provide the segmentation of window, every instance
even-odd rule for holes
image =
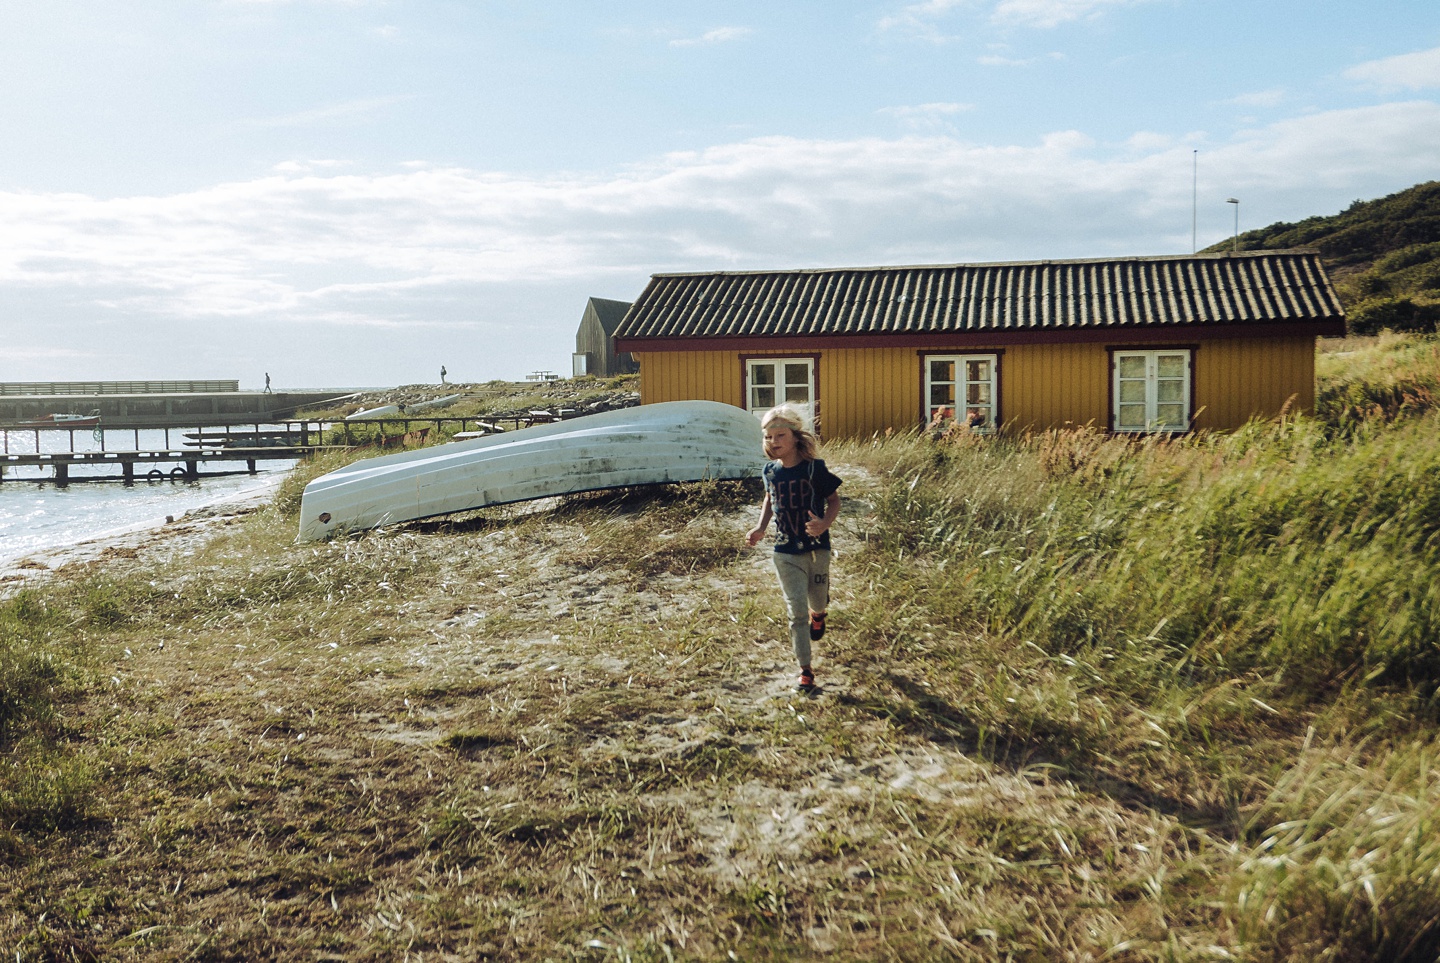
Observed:
[[[1116,350],[1113,355],[1113,430],[1120,432],[1185,432],[1190,428],[1191,350]]]
[[[783,402],[793,405],[809,418],[813,418],[814,382],[814,360],[808,358],[798,359],[788,358],[782,359],[769,358],[765,359],[751,359],[747,362],[746,379],[747,409],[758,416]]]
[[[925,360],[926,383],[925,390],[927,423],[952,420],[970,424],[975,430],[986,431],[995,429],[997,414],[997,379],[998,357],[994,353],[977,355],[927,356]]]

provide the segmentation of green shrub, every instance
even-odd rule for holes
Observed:
[[[1433,333],[1440,318],[1440,305],[1417,302],[1410,297],[1395,297],[1381,296],[1367,299],[1354,306],[1348,313],[1347,326],[1350,333],[1363,335],[1377,333],[1382,330],[1401,332]]]

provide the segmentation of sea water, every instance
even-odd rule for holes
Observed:
[[[8,468],[0,485],[0,561],[42,550],[61,547],[137,527],[162,524],[167,516],[177,517],[199,507],[272,487],[294,464],[293,460],[261,461],[259,472],[206,475],[194,480],[175,480],[167,472],[163,479],[147,480],[144,464],[137,466],[137,477],[132,485],[116,480],[82,481],[86,476],[118,473],[118,465],[72,467],[70,485],[58,486],[52,481],[54,469]],[[182,431],[145,430],[106,430],[103,442],[105,450],[113,451],[179,448],[183,443]],[[101,450],[102,441],[88,429],[38,432],[41,452]],[[34,453],[37,433],[32,431],[0,432],[0,443],[9,453]],[[245,462],[220,461],[200,464],[201,472],[233,472]]]

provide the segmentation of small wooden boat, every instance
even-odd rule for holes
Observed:
[[[710,401],[682,401],[625,408],[481,438],[363,460],[311,481],[302,492],[299,541],[320,540],[335,534],[511,502],[626,486],[759,476],[763,460],[759,420],[742,409]]]
[[[30,419],[26,419],[16,422],[17,427],[32,428],[50,428],[73,429],[92,427],[100,425],[100,418],[99,409],[95,409],[89,415],[83,415],[71,413],[52,413]]]

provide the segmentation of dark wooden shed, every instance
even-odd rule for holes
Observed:
[[[588,301],[577,332],[573,374],[577,376],[590,375],[605,378],[639,371],[639,363],[631,353],[617,353],[614,346],[614,333],[631,305],[627,302],[591,297]]]

